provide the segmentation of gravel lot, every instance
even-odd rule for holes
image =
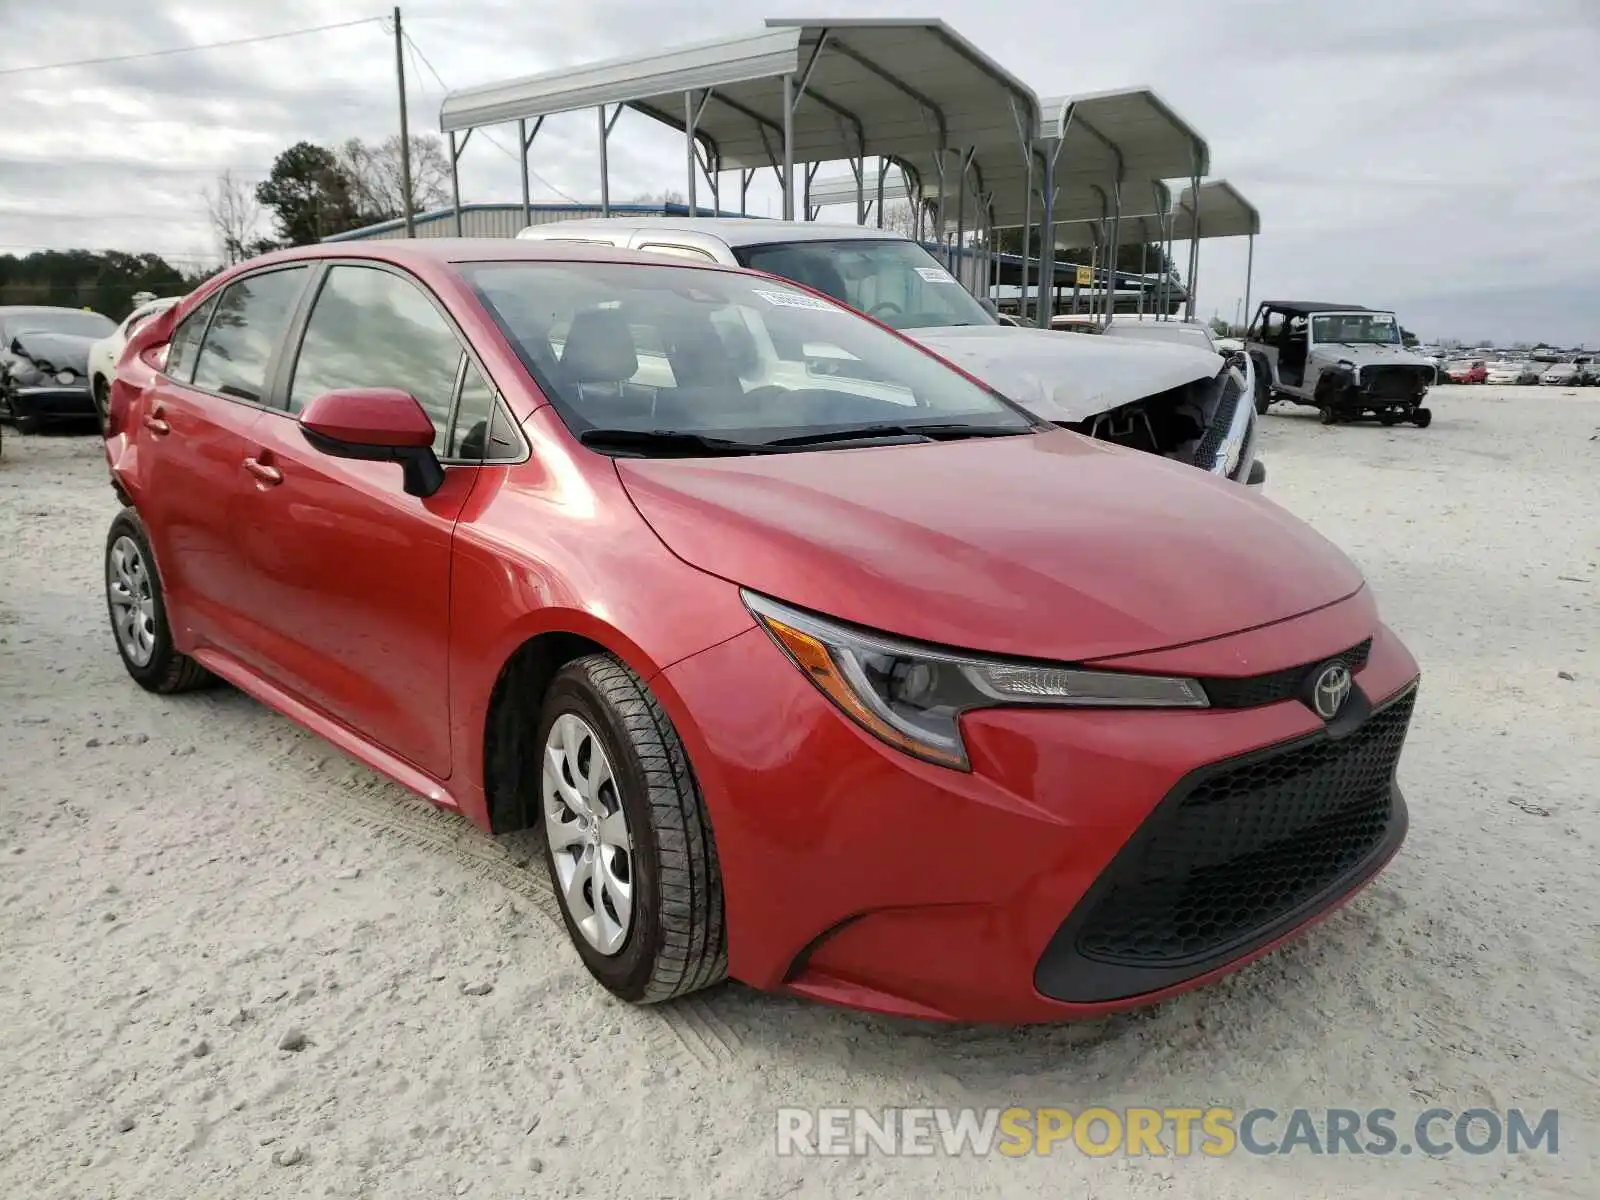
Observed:
[[[858,1016],[731,986],[664,1010],[629,1010],[591,984],[557,924],[541,869],[522,840],[492,840],[394,787],[232,690],[159,700],[126,679],[107,629],[100,580],[103,535],[115,507],[94,438],[6,436],[0,480],[0,1196],[27,1198],[364,1196],[1149,1197],[1592,1195],[1600,1112],[1600,805],[1600,390],[1443,388],[1435,394],[1433,428],[1320,427],[1307,409],[1267,418],[1268,493],[1351,551],[1424,668],[1421,702],[1401,771],[1414,819],[1406,850],[1370,890],[1307,937],[1220,985],[1139,1014],[1096,1023],[1021,1031],[931,1027]],[[1048,1159],[778,1159],[773,1152],[774,1107],[841,1104],[1392,1107],[1404,1122],[1426,1107],[1560,1109],[1561,1155],[1088,1159],[1068,1149]]]

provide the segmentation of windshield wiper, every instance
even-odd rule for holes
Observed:
[[[591,428],[579,434],[580,443],[598,450],[613,450],[645,456],[651,455],[693,457],[728,456],[770,452],[764,443],[744,442],[682,431],[664,430],[612,428]]]
[[[1034,432],[1030,426],[985,426],[953,423],[875,424],[845,429],[821,431],[778,438],[765,443],[768,447],[791,448],[833,443],[891,438],[919,437],[937,441],[958,440],[970,437],[988,437],[1011,436]]]

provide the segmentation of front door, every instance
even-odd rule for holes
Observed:
[[[282,686],[386,749],[441,780],[451,773],[448,676],[451,544],[454,526],[474,483],[490,400],[484,377],[434,298],[416,280],[378,264],[330,266],[308,315],[296,355],[284,373],[282,409],[267,413],[252,432],[252,456],[259,472],[241,537],[256,611],[257,652]],[[327,391],[354,387],[394,387],[413,394],[435,422],[435,452],[446,466],[444,486],[425,500],[404,493],[399,465],[332,458],[313,449],[300,432],[296,415],[311,400]]]

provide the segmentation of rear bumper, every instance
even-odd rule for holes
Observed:
[[[731,974],[751,985],[892,1014],[936,1019],[1031,1022],[1089,1017],[1153,1002],[1236,970],[1337,908],[1379,871],[1405,837],[1406,815],[1389,760],[1367,770],[1358,796],[1340,782],[1274,792],[1271,782],[1223,800],[1210,843],[1188,838],[1195,817],[1184,805],[1206,779],[1289,762],[1309,746],[1359,738],[1359,730],[1335,736],[1296,698],[1249,708],[1175,711],[999,710],[970,713],[962,723],[973,770],[962,773],[922,763],[881,744],[846,719],[755,629],[671,667],[654,684],[683,736],[709,807],[723,873]],[[1332,657],[1370,636],[1371,653],[1354,675],[1366,712],[1408,696],[1417,665],[1392,633],[1371,621],[1370,597],[1359,596],[1275,627],[1146,657],[1146,669],[1236,676],[1243,661],[1259,672]],[[1253,907],[1212,938],[1181,952],[1119,948],[1119,922],[1153,914],[1190,879],[1210,896],[1235,863],[1244,872],[1299,854],[1331,834],[1319,824],[1367,821],[1275,906],[1255,875]],[[1257,842],[1227,841],[1226,829],[1253,831]],[[1203,852],[1180,861],[1173,855],[1191,842]],[[1287,794],[1294,819],[1277,816]]]

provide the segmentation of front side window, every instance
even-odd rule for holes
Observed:
[[[296,300],[310,270],[303,266],[272,271],[239,279],[223,290],[194,367],[193,382],[195,387],[258,404],[264,397],[268,367],[286,329]]]
[[[1313,317],[1313,340],[1318,343],[1371,344],[1399,344],[1401,340],[1400,328],[1394,314],[1383,312],[1322,313]]]
[[[897,329],[909,329],[996,324],[995,318],[920,244],[898,239],[844,239],[835,241],[800,241],[738,248],[735,253],[743,266],[790,279],[830,296]]]
[[[464,353],[456,334],[422,290],[413,283],[387,271],[371,267],[340,265],[331,268],[312,308],[290,385],[289,410],[296,413],[325,392],[354,388],[396,388],[414,396],[431,419],[436,431],[434,450],[442,457],[451,457],[449,441],[453,402]]]
[[[562,416],[580,437],[597,430],[709,436],[736,447],[756,447],[891,425],[899,429],[928,428],[941,437],[1032,432],[1033,420],[973,381],[855,313],[781,282],[737,273],[666,264],[648,266],[580,261],[475,263],[461,268]]]

